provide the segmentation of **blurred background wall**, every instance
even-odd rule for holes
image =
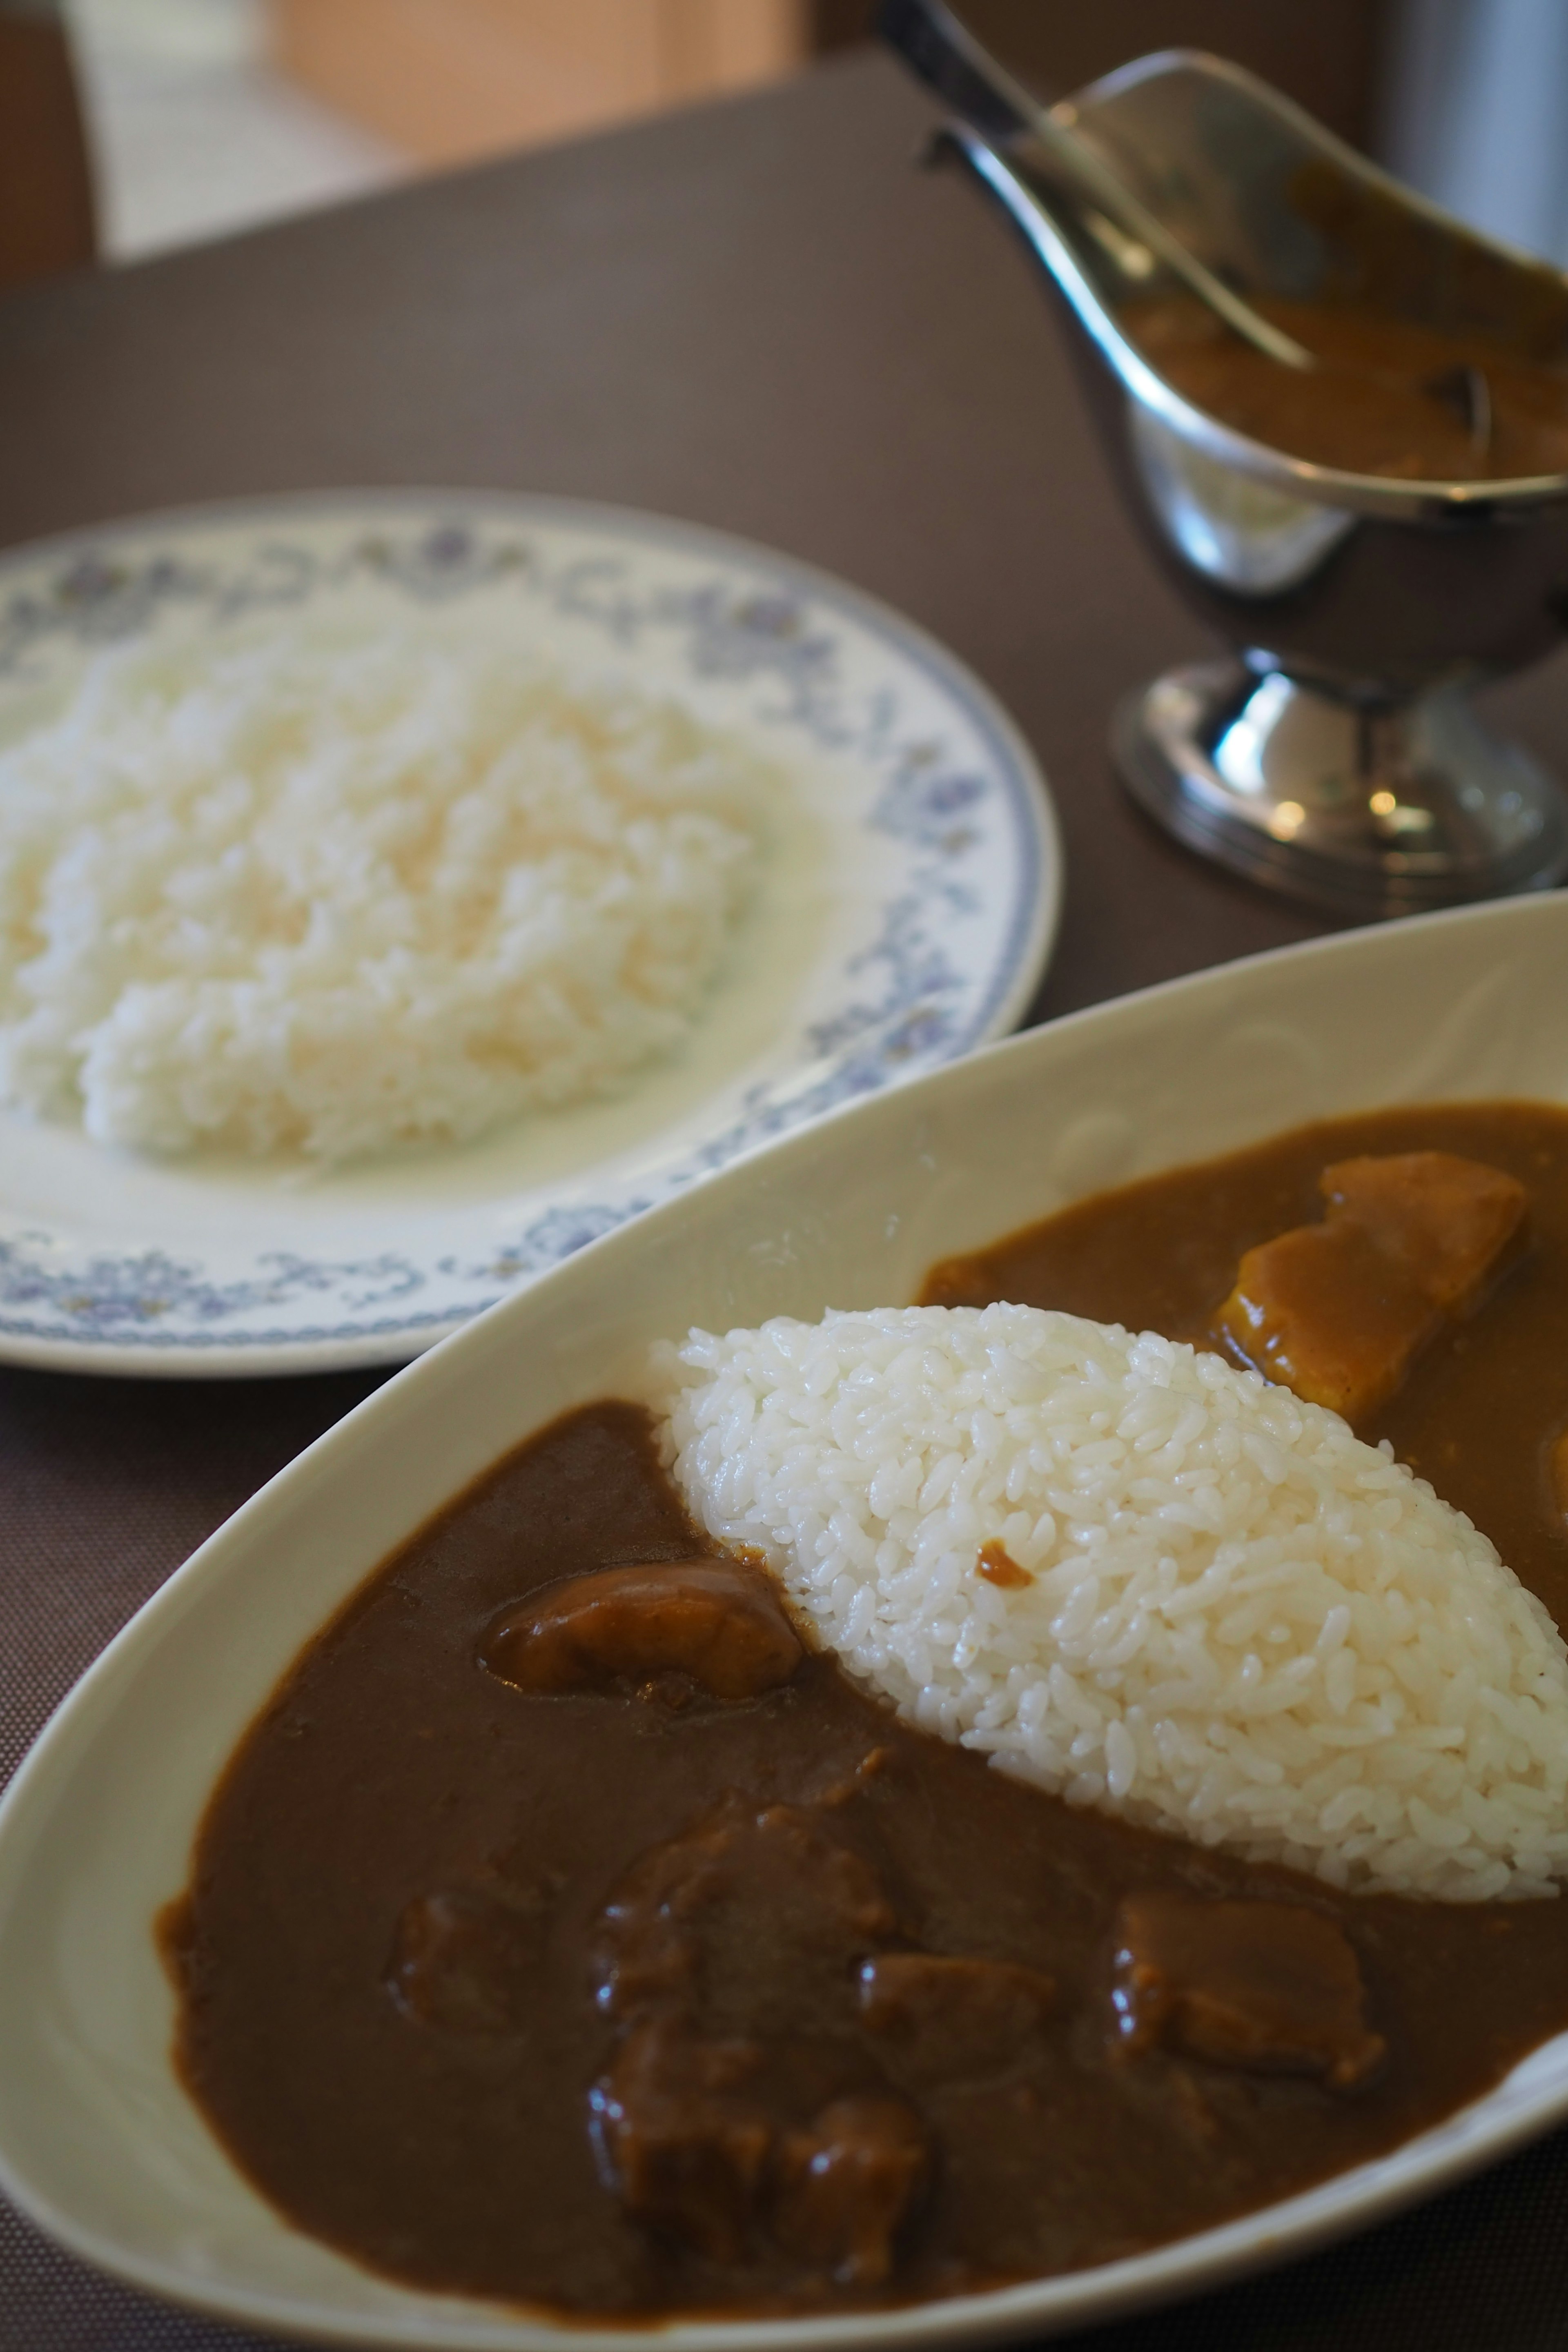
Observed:
[[[1420,189],[1492,235],[1568,264],[1568,0],[1403,0],[1375,132],[1380,160]]]
[[[798,72],[869,38],[876,0],[0,0],[0,280],[89,257],[128,259],[530,142],[559,139]],[[1258,71],[1354,143],[1490,231],[1568,261],[1568,0],[969,0],[964,11],[979,34],[1043,91],[1060,94],[1147,50],[1178,44],[1214,49]]]
[[[766,79],[871,37],[876,0],[271,0],[278,60],[299,82],[427,161],[448,161],[533,136],[552,135]],[[1368,131],[1383,8],[1370,0],[1096,0],[1092,6],[1051,0],[972,0],[964,12],[978,33],[1044,87],[1064,93],[1129,58],[1178,40],[1233,56],[1285,86],[1352,138]]]

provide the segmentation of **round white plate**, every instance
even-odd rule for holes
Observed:
[[[1062,871],[1051,804],[1028,748],[980,682],[911,624],[846,585],[768,551],[654,516],[500,493],[427,491],[301,497],[154,517],[18,550],[0,561],[0,744],[40,722],[98,647],[282,627],[357,633],[393,622],[539,652],[580,675],[630,681],[739,736],[788,778],[763,887],[689,1046],[611,1099],[515,1123],[478,1144],[321,1172],[205,1156],[163,1163],[93,1145],[77,1129],[0,1110],[0,1359],[119,1373],[238,1375],[403,1360],[616,1225],[825,1110],[957,1057],[1015,1025],[1036,986],[1055,931]]]

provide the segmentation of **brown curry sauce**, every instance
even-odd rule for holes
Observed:
[[[1121,321],[1160,373],[1196,406],[1247,436],[1310,463],[1393,479],[1461,481],[1543,477],[1568,471],[1568,370],[1562,358],[1537,358],[1482,333],[1452,331],[1355,304],[1254,298],[1254,307],[1315,355],[1310,371],[1284,365],[1236,334],[1194,296],[1174,292],[1133,299],[1121,311]],[[1479,435],[1470,371],[1484,381],[1487,428]]]
[[[799,2311],[946,2294],[1114,2259],[1269,2202],[1396,2145],[1474,2096],[1568,2021],[1568,1903],[1456,1906],[1357,1896],[1074,1810],[894,1719],[819,1654],[792,1671],[764,1628],[749,1698],[671,1684],[584,1689],[501,1680],[515,1627],[561,1619],[529,1595],[593,1571],[680,1563],[707,1551],[659,1469],[645,1414],[609,1402],[572,1414],[520,1447],[384,1565],[301,1656],[233,1759],[201,1826],[188,1893],[164,1915],[162,1937],[182,1992],[177,2053],[184,2080],[237,2163],[287,2218],[375,2269],[416,2284],[623,2318],[698,2310]],[[1403,1111],[1339,1121],[1089,1202],[930,1276],[927,1299],[965,1305],[1005,1297],[1179,1334],[1201,1328],[1231,1287],[1241,1254],[1321,1214],[1320,1171],[1347,1155],[1438,1149],[1489,1162],[1529,1188],[1531,1244],[1477,1309],[1434,1338],[1370,1425],[1478,1523],[1560,1619],[1568,1608],[1568,1538],[1545,1466],[1568,1407],[1568,1112],[1509,1105]],[[1247,1951],[1290,1943],[1316,1976],[1317,2022],[1259,2035]]]

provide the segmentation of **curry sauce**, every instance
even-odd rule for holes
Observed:
[[[1538,359],[1481,333],[1459,332],[1350,304],[1254,298],[1255,308],[1312,353],[1317,363],[1309,370],[1285,365],[1236,334],[1194,296],[1175,292],[1130,300],[1119,320],[1160,373],[1197,407],[1258,442],[1315,464],[1394,479],[1463,481],[1543,477],[1568,471],[1568,368],[1561,358]]]
[[[521,1445],[387,1562],[302,1654],[235,1756],[203,1821],[187,1893],[163,1917],[163,1942],[181,1990],[177,2053],[185,2082],[237,2163],[289,2221],[394,2278],[582,2315],[810,2311],[950,2294],[1108,2261],[1231,2218],[1392,2147],[1484,2090],[1525,2052],[1568,2025],[1568,1904],[1546,1900],[1472,1906],[1360,1895],[1071,1808],[895,1719],[821,1654],[797,1658],[744,1563],[716,1561],[666,1478],[643,1411],[611,1400],[574,1412]],[[1445,1151],[1502,1171],[1528,1193],[1528,1242],[1414,1354],[1402,1386],[1365,1423],[1482,1527],[1559,1617],[1568,1606],[1568,1538],[1547,1465],[1568,1410],[1568,1113],[1483,1106],[1384,1113],[1326,1125],[1088,1202],[930,1276],[929,1301],[979,1305],[1001,1297],[1189,1337],[1212,1326],[1247,1253],[1322,1218],[1321,1171],[1364,1155]],[[702,1673],[686,1675],[659,1569],[689,1581]],[[727,1647],[711,1604],[729,1576],[745,1632]]]

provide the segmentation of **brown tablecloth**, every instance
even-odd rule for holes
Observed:
[[[1068,879],[1065,922],[1036,1019],[1324,928],[1321,919],[1209,870],[1145,825],[1111,781],[1104,741],[1115,695],[1204,641],[1146,563],[1116,505],[1027,265],[966,188],[910,169],[927,110],[891,66],[867,56],[767,95],[468,173],[137,268],[62,280],[0,305],[0,543],[163,506],[306,488],[393,484],[500,486],[618,501],[726,527],[811,560],[889,599],[951,645],[999,692],[1042,757],[1063,821]],[[132,1612],[232,1507],[374,1384],[374,1375],[237,1383],[134,1384],[15,1370],[0,1371],[0,1769],[9,1771],[58,1699]],[[1568,2135],[1398,2223],[1258,2283],[1099,2336],[1105,2348],[1247,2347],[1518,2352],[1568,2344]],[[0,2344],[21,2352],[192,2352],[247,2340],[144,2301],[80,2269],[0,2210]],[[1500,697],[1502,717],[1546,758],[1568,768],[1568,677],[1556,662]]]

